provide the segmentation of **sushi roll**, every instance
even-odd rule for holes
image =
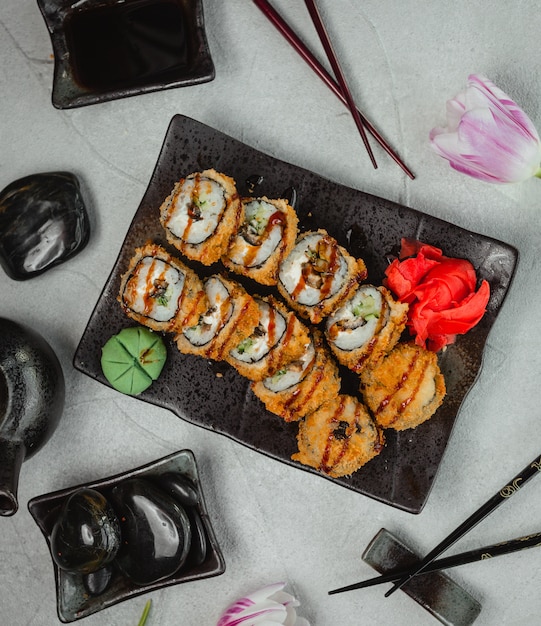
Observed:
[[[446,391],[445,381],[438,364],[436,353],[425,349],[411,342],[399,344],[375,367],[364,370],[359,377],[361,381],[360,390],[366,404],[370,409],[376,422],[380,427],[401,430],[414,428],[432,417],[443,401]]]
[[[314,468],[334,478],[349,476],[379,454],[384,446],[384,435],[373,421],[364,405],[356,397],[341,394],[324,403],[301,422],[297,438],[298,450],[291,458],[303,464]]]
[[[362,285],[326,320],[325,333],[329,346],[339,362],[358,374],[363,368],[377,364],[397,343],[406,325],[409,305],[395,301],[390,293],[384,286]]]
[[[210,265],[219,260],[227,250],[231,237],[237,232],[241,219],[242,209],[234,179],[210,169],[199,173],[193,173],[177,183],[168,197],[160,207],[160,222],[166,232],[167,240],[184,255],[189,259],[198,261],[205,265]]]
[[[151,243],[136,249],[127,269],[121,280],[118,299],[126,315],[141,324],[155,331],[170,332],[175,333],[180,331],[184,325],[191,325],[197,322],[200,316],[208,307],[202,283],[198,276],[189,268],[169,254],[162,246]]]
[[[294,246],[297,235],[298,218],[293,208],[284,199],[270,199],[266,197],[242,199],[243,213],[243,219],[238,232],[232,239],[227,253],[222,259],[223,264],[230,270],[238,274],[250,277],[257,282],[264,285],[277,285],[279,264],[290,252]]]
[[[253,381],[260,381],[270,376],[291,362],[302,357],[306,345],[309,341],[309,331],[288,308],[271,296],[265,297],[253,296],[259,308],[259,319],[258,324],[251,335],[242,341],[226,356],[225,360],[230,364],[243,376]]]
[[[252,383],[251,388],[255,395],[264,403],[267,410],[281,417],[288,422],[299,420],[339,393],[341,382],[338,371],[338,367],[324,344],[323,337],[318,331],[314,331],[312,337],[306,345],[302,356],[298,359],[289,363],[271,376],[261,381]]]
[[[208,307],[193,325],[185,325],[182,331],[174,338],[180,352],[186,354],[193,354],[217,361],[223,360],[230,351],[244,339],[252,334],[259,321],[259,309],[255,301],[244,289],[241,285],[217,274],[204,279],[204,289],[208,303]]]
[[[364,261],[355,259],[324,230],[306,232],[299,237],[292,251],[280,266],[278,288],[281,294],[289,305],[303,317],[308,319],[313,323],[319,323],[322,319],[336,310],[358,284],[368,276]]]

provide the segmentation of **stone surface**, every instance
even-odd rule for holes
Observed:
[[[9,0],[2,4],[0,136],[2,140],[2,187],[32,171],[72,170],[84,177],[97,224],[86,250],[35,281],[12,281],[0,274],[1,314],[18,319],[41,331],[58,353],[66,372],[68,394],[61,426],[40,453],[23,465],[20,487],[21,509],[17,515],[1,520],[0,546],[3,568],[0,604],[11,617],[11,626],[49,626],[55,622],[55,595],[50,556],[42,537],[23,507],[25,500],[42,493],[127,470],[184,447],[192,448],[200,461],[206,501],[228,568],[222,576],[147,593],[83,619],[84,626],[123,626],[137,623],[147,598],[153,601],[151,618],[162,626],[215,624],[224,608],[237,598],[269,582],[284,580],[301,603],[299,613],[316,626],[434,626],[435,619],[401,592],[384,600],[382,588],[328,597],[327,590],[372,576],[374,571],[360,559],[364,549],[381,526],[406,539],[420,552],[427,552],[539,452],[541,437],[537,388],[541,363],[539,251],[541,181],[533,180],[511,187],[483,184],[453,171],[428,148],[428,132],[445,121],[445,101],[462,90],[471,71],[485,73],[521,105],[541,131],[541,78],[538,65],[541,15],[537,1],[479,3],[406,0],[318,0],[319,5],[358,105],[417,175],[413,182],[376,146],[377,171],[372,168],[348,111],[283,40],[251,1],[204,2],[207,31],[217,77],[205,85],[152,93],[68,111],[51,106],[53,70],[50,39],[36,4]],[[517,276],[488,339],[481,375],[465,400],[427,504],[419,516],[408,514],[286,465],[180,419],[163,409],[117,393],[71,368],[72,358],[150,179],[171,117],[180,112],[259,149],[338,182],[412,207],[520,248]],[[484,605],[475,626],[530,626],[539,622],[541,573],[536,549],[455,569],[448,574]],[[535,480],[458,543],[454,550],[463,551],[539,530],[541,482]],[[324,54],[303,2],[271,1],[324,63]],[[214,145],[215,165],[220,167],[220,144]],[[284,180],[281,188],[298,187],[298,180]]]

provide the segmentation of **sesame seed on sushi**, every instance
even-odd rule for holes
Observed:
[[[323,229],[304,233],[298,238],[292,251],[281,264],[279,274],[278,289],[288,304],[303,317],[314,323],[318,323],[338,308],[356,286],[368,276],[364,260],[354,258]]]
[[[359,286],[347,300],[326,320],[325,333],[329,346],[339,362],[358,374],[363,368],[375,365],[396,345],[407,323],[408,305],[394,300],[390,292],[384,287],[365,284]]]
[[[361,382],[360,389],[365,403],[370,409],[377,424],[382,427],[403,430],[413,428],[431,418],[442,403],[446,393],[445,381],[439,367],[436,353],[425,349],[412,342],[398,344],[377,366],[362,371],[360,377]]]
[[[365,406],[356,397],[341,394],[326,402],[300,422],[297,439],[298,452],[292,455],[292,459],[317,470],[334,478],[351,475],[379,454],[384,446],[384,434],[375,424]]]
[[[293,208],[284,199],[270,199],[266,197],[258,198],[243,198],[241,202],[243,207],[243,218],[237,233],[232,239],[227,253],[222,259],[223,264],[231,271],[251,278],[262,285],[273,285],[277,284],[279,265],[290,252],[294,246],[297,235],[298,218]]]
[[[141,324],[155,331],[176,333],[186,324],[190,325],[196,322],[202,312],[208,308],[202,282],[193,271],[157,244],[151,243],[136,249],[128,268],[121,278],[118,299],[126,315]]]
[[[242,209],[234,179],[211,169],[201,172],[193,173],[176,183],[171,193],[160,207],[160,222],[166,232],[167,240],[186,257],[208,266],[218,261],[227,250],[231,237],[237,232],[241,219]]]
[[[341,382],[338,371],[338,367],[324,344],[321,333],[314,331],[300,358],[287,364],[273,375],[261,381],[252,383],[251,388],[254,393],[264,404],[267,410],[279,416],[288,422],[300,420],[327,400],[335,396],[339,393]]]
[[[181,332],[176,335],[175,340],[180,353],[193,354],[217,361],[223,360],[230,351],[253,332],[259,321],[259,309],[254,299],[244,289],[241,285],[218,274],[205,278],[204,287],[208,302],[208,307],[199,317],[196,323],[190,326],[186,325]]]
[[[301,358],[309,341],[309,332],[307,327],[300,322],[294,313],[273,297],[253,296],[259,308],[259,319],[258,324],[251,335],[242,341],[229,352],[225,359],[231,365],[243,376],[253,381],[260,381],[270,376],[292,361]]]

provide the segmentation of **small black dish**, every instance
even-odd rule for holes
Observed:
[[[114,568],[110,583],[100,595],[90,595],[81,574],[64,571],[58,567],[53,558],[57,597],[57,609],[59,620],[65,623],[72,622],[123,601],[157,589],[181,583],[199,580],[220,575],[225,571],[225,564],[222,553],[216,539],[204,501],[195,458],[191,450],[183,450],[122,474],[94,482],[76,486],[33,498],[28,503],[29,511],[42,532],[50,550],[52,531],[63,505],[69,496],[82,488],[93,489],[102,492],[107,498],[114,487],[127,479],[147,477],[155,477],[173,472],[185,475],[198,490],[199,500],[196,508],[207,537],[207,553],[203,562],[181,570],[168,578],[144,585],[137,585],[121,573],[119,569]]]
[[[169,88],[180,87],[208,82],[214,78],[215,72],[205,33],[202,0],[85,0],[75,3],[71,0],[37,0],[50,35],[55,59],[52,99],[53,106],[60,109],[72,108]]]

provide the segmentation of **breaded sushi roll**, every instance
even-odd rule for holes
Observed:
[[[364,261],[355,259],[324,230],[306,232],[299,237],[292,251],[280,266],[278,288],[281,294],[289,305],[303,317],[308,319],[313,323],[318,323],[325,317],[335,311],[357,285],[368,276]]]
[[[202,283],[197,275],[180,261],[171,256],[164,248],[156,244],[150,243],[136,249],[128,268],[121,280],[118,299],[127,315],[139,323],[156,331],[179,333],[183,326],[195,324],[200,316],[208,307]]]
[[[373,421],[364,405],[356,397],[341,394],[326,402],[300,422],[297,439],[298,451],[291,458],[335,478],[350,475],[380,453],[384,446],[384,435]]]
[[[230,270],[238,274],[250,277],[257,282],[264,285],[276,285],[278,277],[279,264],[291,252],[297,237],[298,218],[293,208],[284,199],[269,199],[265,197],[258,198],[245,198],[241,200],[243,208],[243,218],[238,233],[232,239],[227,253],[222,259],[223,264]]]
[[[186,354],[193,354],[217,361],[223,360],[228,353],[244,339],[253,333],[259,319],[259,309],[255,301],[244,289],[241,285],[222,276],[216,274],[205,279],[204,288],[208,303],[208,307],[199,317],[195,324],[190,326],[186,325],[183,329],[174,339],[180,352]]]
[[[324,344],[322,335],[315,330],[311,339],[306,346],[302,356],[298,359],[289,363],[273,375],[259,382],[252,383],[251,387],[253,392],[265,405],[268,411],[281,417],[288,422],[299,420],[339,393],[341,383],[337,365]]]
[[[237,232],[240,223],[242,209],[234,179],[210,169],[199,173],[193,173],[177,183],[168,197],[160,206],[160,222],[166,232],[167,240],[184,255],[191,260],[196,260],[205,265],[210,265],[218,260],[227,251],[232,235]]]
[[[332,351],[341,364],[358,373],[364,368],[377,364],[396,344],[405,328],[408,314],[408,305],[395,301],[389,291],[383,286],[366,285],[360,285],[346,301],[326,320],[325,335]]]
[[[415,427],[429,419],[442,403],[446,392],[445,381],[439,367],[436,354],[411,342],[398,344],[376,367],[366,369],[360,374],[361,384],[360,389],[366,404],[371,410],[377,424],[382,427],[403,430]]]
[[[293,312],[271,296],[265,297],[253,296],[259,308],[259,319],[258,324],[251,335],[243,340],[229,352],[225,359],[230,364],[243,376],[253,381],[260,381],[270,376],[291,362],[302,357],[306,346],[309,341],[309,331],[298,319]]]

